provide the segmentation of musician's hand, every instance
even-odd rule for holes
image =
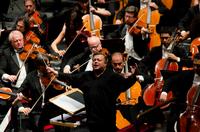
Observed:
[[[154,2],[150,2],[150,5],[149,6],[155,9],[158,9],[158,5]]]
[[[96,9],[92,6],[91,5],[90,10],[91,12],[95,13],[96,11]]]
[[[166,92],[162,92],[160,96],[160,101],[166,101],[167,99],[167,93]]]
[[[123,23],[122,22],[120,19],[117,19],[115,22],[115,24],[119,25]]]
[[[168,58],[171,59],[172,59],[178,62],[179,60],[180,62],[180,58],[178,57],[172,53],[166,52]]]
[[[187,39],[189,36],[189,32],[187,31],[183,31],[185,30],[181,31],[181,35],[180,39],[183,40]]]
[[[146,28],[142,27],[141,30],[141,34],[144,34],[142,35],[149,33],[149,30]]]
[[[15,75],[9,75],[4,79],[7,81],[9,81],[13,83],[14,82],[17,80],[17,76]]]
[[[59,50],[55,52],[58,54],[60,55],[58,56],[63,56],[65,54],[65,50]]]
[[[20,107],[18,110],[18,112],[22,112],[24,115],[28,115],[31,111],[32,110],[28,107]]]
[[[47,72],[52,73],[56,75],[58,75],[58,71],[54,70],[52,67],[48,67],[47,65],[46,70],[47,68]]]
[[[71,69],[69,65],[66,65],[63,69],[63,73],[71,73],[70,69],[71,71]]]

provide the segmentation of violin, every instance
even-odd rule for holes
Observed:
[[[141,33],[141,29],[146,26],[146,23],[145,23],[139,19],[128,29],[129,34],[134,35],[142,34]]]
[[[17,96],[17,94],[12,92],[12,90],[10,88],[6,87],[2,87],[1,89],[0,87],[0,98],[5,100],[10,99],[11,96]],[[31,99],[30,98],[26,98],[24,95],[23,98],[25,101],[30,101]]]
[[[11,92],[13,91],[11,89],[6,87],[2,87],[1,89],[0,87],[0,98],[5,100],[10,99],[11,95],[14,96],[16,96],[16,94]]]
[[[41,18],[40,13],[37,11],[35,11],[31,17],[29,19],[29,24],[30,28],[38,28],[39,32],[40,36],[41,35],[45,34],[45,29],[46,25],[45,24]]]
[[[19,58],[23,61],[26,61],[28,58],[35,59],[37,55],[37,53],[41,53],[45,54],[46,52],[46,50],[45,50],[39,46],[35,45],[37,44],[32,44],[28,43],[30,44],[26,44],[23,49],[19,54]]]
[[[55,78],[57,77],[53,74],[48,73],[40,77],[41,79],[41,81],[45,88],[46,88],[50,85],[52,85],[54,89],[59,90],[63,90],[67,85],[63,82],[62,82]]]

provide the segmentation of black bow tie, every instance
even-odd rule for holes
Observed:
[[[16,53],[19,53],[23,52],[23,48],[21,48],[17,50]]]

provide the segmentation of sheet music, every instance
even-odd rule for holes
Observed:
[[[59,96],[55,98],[50,100],[50,102],[51,102],[58,106],[64,110],[65,110],[71,114],[73,114],[78,111],[86,107],[85,106],[85,105],[71,98],[64,94],[63,94],[59,95]]]

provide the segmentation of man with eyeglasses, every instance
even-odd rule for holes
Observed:
[[[75,56],[69,60],[63,69],[64,74],[65,73],[70,73],[74,71],[72,70],[77,71],[90,71],[94,70],[92,68],[92,62],[91,58],[92,54],[99,52],[103,52],[107,55],[109,54],[107,49],[103,48],[102,49],[102,45],[99,37],[95,36],[90,36],[92,37],[88,37],[87,40],[88,44],[88,48],[86,48],[84,52],[81,53],[76,56]]]

